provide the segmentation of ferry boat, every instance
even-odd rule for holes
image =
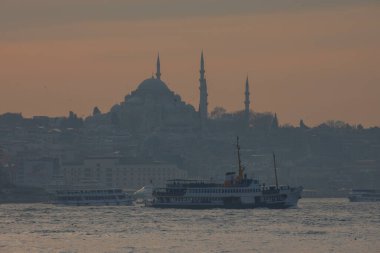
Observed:
[[[301,195],[303,188],[302,186],[297,187],[283,186],[278,186],[276,163],[275,156],[273,153],[276,185],[268,187],[260,183],[258,179],[248,178],[244,173],[244,169],[241,163],[240,156],[239,138],[237,138],[238,169],[238,173],[232,172],[226,173],[224,182],[218,183],[202,180],[188,180],[180,179],[168,180],[165,188],[156,188],[153,192],[153,200],[149,206],[160,208],[187,208],[196,209],[219,208],[254,208],[258,207],[277,208],[283,208],[296,207]]]
[[[380,190],[372,189],[353,189],[349,194],[348,199],[349,197],[350,202],[376,202],[380,201]]]
[[[77,206],[86,205],[132,205],[132,198],[126,193],[121,189],[114,188],[116,189],[79,189],[61,190],[57,190],[55,196],[54,204],[73,205]]]

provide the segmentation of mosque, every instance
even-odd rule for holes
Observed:
[[[108,114],[113,122],[132,130],[143,132],[152,131],[156,129],[173,129],[177,128],[188,129],[205,129],[209,120],[207,82],[205,76],[205,67],[203,53],[202,51],[200,62],[199,95],[199,106],[197,110],[191,105],[183,101],[179,95],[169,89],[167,85],[161,78],[160,56],[157,57],[156,70],[156,75],[144,80],[138,85],[137,89],[126,95],[124,101],[119,104],[113,106]],[[248,124],[250,108],[250,98],[248,76],[245,85],[244,117]]]

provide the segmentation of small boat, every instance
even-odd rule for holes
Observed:
[[[349,197],[350,202],[376,202],[380,201],[380,190],[372,189],[352,189],[349,194],[348,199]]]
[[[140,189],[135,192],[134,192],[132,197],[135,199],[135,203],[138,204],[144,204],[152,201],[153,197],[152,193],[153,193],[154,186],[153,186],[152,182],[148,185],[143,186],[141,189]]]
[[[302,186],[297,187],[283,186],[278,186],[275,154],[273,154],[276,185],[267,187],[259,182],[259,180],[247,177],[241,164],[240,153],[239,138],[237,138],[238,168],[238,173],[230,172],[226,172],[224,182],[216,183],[211,181],[201,180],[192,180],[180,179],[168,180],[165,188],[156,188],[153,192],[153,200],[147,206],[162,208],[185,208],[196,209],[219,208],[238,208],[236,209],[261,207],[274,208],[284,208],[295,207],[300,199],[303,188]]]
[[[53,204],[73,205],[77,206],[90,205],[132,205],[132,198],[125,192],[121,189],[114,188],[116,189],[80,189],[58,190],[55,193],[55,198]]]

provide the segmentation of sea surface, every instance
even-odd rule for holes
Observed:
[[[301,199],[298,208],[282,210],[256,209],[240,210],[226,210],[220,209],[200,210],[155,209],[142,206],[84,207],[55,206],[50,204],[0,204],[0,252],[194,252],[324,252],[380,252],[380,203],[351,203],[344,199]]]

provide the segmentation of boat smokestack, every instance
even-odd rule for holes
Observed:
[[[239,174],[238,176],[240,181],[241,179],[242,181],[244,169],[241,164],[240,151],[239,138],[237,135],[237,148],[238,158]]]

